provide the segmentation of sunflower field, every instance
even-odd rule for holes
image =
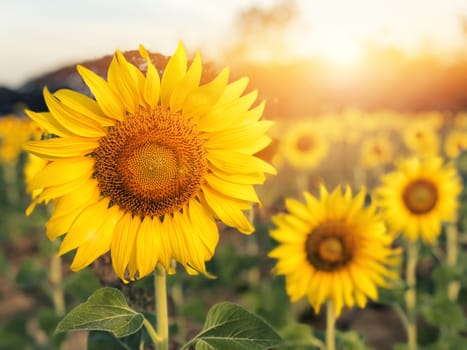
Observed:
[[[0,350],[417,350],[467,350],[467,55],[464,49],[449,65],[425,53],[410,59],[395,49],[368,49],[367,57],[351,70],[312,60],[272,63],[248,60],[256,41],[246,35],[222,61],[205,57],[202,47],[192,51],[180,40],[171,54],[163,54],[156,48],[137,44],[131,51],[116,50],[98,59],[81,60],[34,78],[18,89],[0,88]],[[270,23],[257,12],[245,12],[238,22],[247,25]],[[281,15],[288,8],[277,7]]]

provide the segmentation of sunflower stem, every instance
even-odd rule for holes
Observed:
[[[11,163],[7,163],[3,168],[4,172],[5,189],[8,202],[12,205],[16,205],[18,203],[19,197],[18,189],[17,184],[17,179],[18,175],[17,173],[16,162]]]
[[[162,340],[162,339],[157,333],[154,328],[149,321],[145,318],[143,322],[144,327],[145,327],[148,334],[152,340],[154,344],[157,344],[161,342]],[[144,341],[143,343],[143,348],[144,346]],[[140,346],[141,348],[141,343]]]
[[[418,242],[409,242],[407,252],[406,275],[407,290],[405,294],[405,298],[407,315],[407,329],[406,327],[408,342],[408,346],[409,350],[417,350],[417,337],[416,314],[416,268],[418,257]]]
[[[59,316],[63,316],[65,313],[65,303],[62,276],[62,257],[54,253],[51,258],[50,267],[50,274],[49,278],[52,285],[52,299],[54,307],[55,313]]]
[[[448,267],[454,267],[457,265],[458,257],[458,232],[456,223],[449,223],[446,229],[446,238],[447,242],[446,255],[446,263]],[[458,295],[460,288],[460,281],[451,281],[448,285],[448,298],[452,301],[457,301]]]
[[[156,268],[155,273],[154,288],[155,286],[155,302],[157,329],[157,333],[158,337],[154,338],[157,350],[168,350],[169,339],[168,328],[168,316],[167,299],[166,276],[166,271],[162,266],[158,265]]]
[[[327,301],[326,310],[326,350],[335,350],[335,323],[336,321],[334,307],[334,306],[331,300]]]

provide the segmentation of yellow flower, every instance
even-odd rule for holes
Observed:
[[[375,207],[364,207],[366,193],[364,189],[353,198],[349,186],[344,194],[339,186],[331,194],[322,186],[320,190],[320,200],[305,192],[305,204],[289,198],[285,201],[289,213],[280,213],[272,218],[277,228],[270,231],[271,236],[281,244],[268,254],[272,257],[278,259],[275,272],[286,277],[286,290],[292,301],[297,301],[305,295],[317,314],[325,300],[331,300],[335,307],[337,317],[344,306],[352,307],[356,304],[360,307],[364,308],[369,298],[375,300],[379,297],[377,287],[388,287],[391,281],[398,277],[397,271],[391,269],[400,262],[400,250],[391,249],[392,239],[387,233],[384,223],[375,212]]]
[[[386,164],[392,160],[394,151],[393,149],[393,145],[388,138],[382,135],[375,137],[370,137],[363,140],[361,145],[360,160],[362,165],[368,168],[372,168],[377,166]]]
[[[417,120],[411,121],[409,118],[408,125],[402,130],[404,142],[408,149],[418,156],[424,157],[427,156],[436,156],[439,151],[439,138],[437,134],[432,125],[421,120]]]
[[[453,130],[446,137],[444,148],[446,156],[450,158],[457,158],[462,151],[467,149],[467,131]]]
[[[281,153],[286,160],[293,166],[298,169],[305,170],[310,170],[316,168],[320,162],[326,155],[328,151],[328,143],[327,141],[319,130],[317,130],[313,122],[302,122],[295,125],[288,130],[281,143]]]
[[[21,152],[23,144],[30,138],[33,132],[31,121],[29,119],[13,115],[7,115],[9,116],[0,117],[0,163],[5,164],[12,164],[16,163]]]
[[[71,268],[79,271],[110,250],[113,268],[122,280],[140,278],[152,272],[158,262],[171,272],[171,259],[181,263],[189,273],[206,272],[205,262],[213,256],[218,240],[216,218],[244,233],[251,233],[254,229],[244,214],[258,198],[253,186],[264,182],[265,173],[275,173],[274,167],[252,155],[269,144],[270,140],[265,134],[272,122],[260,121],[265,103],[251,108],[257,97],[256,91],[242,96],[248,83],[247,77],[228,84],[229,70],[224,68],[211,82],[200,85],[203,70],[200,55],[196,54],[189,68],[184,47],[181,43],[166,65],[161,79],[146,49],[141,46],[140,53],[148,67],[145,75],[117,50],[108,69],[107,81],[83,66],[78,66],[78,72],[94,95],[92,99],[74,91],[64,89],[52,94],[44,88],[44,96],[49,112],[39,114],[28,110],[28,115],[48,132],[60,137],[27,143],[27,151],[50,161],[28,184],[29,190],[44,189],[36,201],[55,200],[54,211],[46,226],[48,237],[54,239],[65,234],[58,254],[77,249]]]
[[[420,237],[427,243],[433,244],[441,232],[441,222],[455,219],[458,206],[457,196],[461,193],[461,183],[455,168],[449,164],[443,165],[443,160],[438,157],[432,157],[421,160],[414,157],[401,160],[397,163],[397,170],[382,177],[382,185],[375,192],[377,205],[381,207],[384,216],[389,226],[396,232],[403,232],[410,241],[415,241]]]

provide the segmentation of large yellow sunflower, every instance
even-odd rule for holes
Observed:
[[[150,273],[159,262],[171,273],[171,259],[181,263],[189,273],[206,272],[205,262],[211,258],[218,242],[216,218],[244,233],[251,233],[254,229],[243,213],[258,199],[253,186],[264,182],[265,173],[275,173],[274,167],[252,155],[269,144],[270,140],[265,134],[272,122],[260,121],[265,103],[252,108],[257,96],[256,91],[243,95],[248,82],[247,77],[228,84],[229,71],[226,67],[210,82],[200,85],[203,69],[200,57],[197,53],[188,68],[185,48],[180,44],[166,66],[161,79],[146,49],[141,46],[140,53],[147,65],[146,75],[127,60],[121,52],[116,52],[108,70],[107,81],[83,66],[78,66],[78,71],[94,96],[94,100],[74,91],[63,89],[52,94],[44,88],[44,97],[49,111],[44,113],[27,112],[29,116],[48,132],[60,137],[30,142],[25,146],[29,152],[50,161],[28,184],[29,190],[43,189],[36,201],[54,199],[54,213],[46,225],[48,238],[53,239],[65,234],[58,254],[77,249],[71,268],[79,271],[110,250],[113,267],[121,280],[140,278]]]
[[[391,248],[392,239],[387,233],[384,223],[375,212],[375,207],[364,207],[365,195],[364,189],[353,198],[349,187],[347,187],[344,194],[339,186],[330,195],[322,185],[319,200],[305,191],[305,204],[289,198],[285,201],[289,213],[280,213],[272,218],[277,228],[270,231],[271,236],[281,244],[268,255],[278,259],[275,272],[286,277],[286,290],[292,301],[296,301],[305,295],[317,314],[322,304],[327,300],[333,301],[337,317],[344,306],[352,307],[356,304],[363,308],[369,299],[378,299],[378,286],[388,287],[391,281],[398,277],[398,272],[392,269],[399,262],[400,250]]]
[[[281,153],[286,160],[293,166],[298,169],[305,170],[311,170],[318,166],[320,162],[327,154],[329,145],[322,133],[316,127],[313,122],[301,122],[290,128],[285,135],[281,143]]]
[[[443,165],[443,160],[439,157],[431,157],[423,159],[414,157],[400,160],[397,164],[396,170],[382,177],[382,185],[375,192],[375,198],[377,205],[381,208],[388,225],[395,231],[404,233],[409,240],[414,241],[420,237],[427,243],[434,243],[441,231],[441,223],[455,218],[458,206],[458,201],[457,197],[460,193],[462,188],[456,169],[449,164]]]

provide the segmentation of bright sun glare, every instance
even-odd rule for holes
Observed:
[[[355,64],[359,57],[361,53],[361,49],[358,45],[353,42],[349,42],[333,43],[328,43],[322,46],[317,54],[320,57],[328,61],[333,64],[344,67],[349,66]]]

